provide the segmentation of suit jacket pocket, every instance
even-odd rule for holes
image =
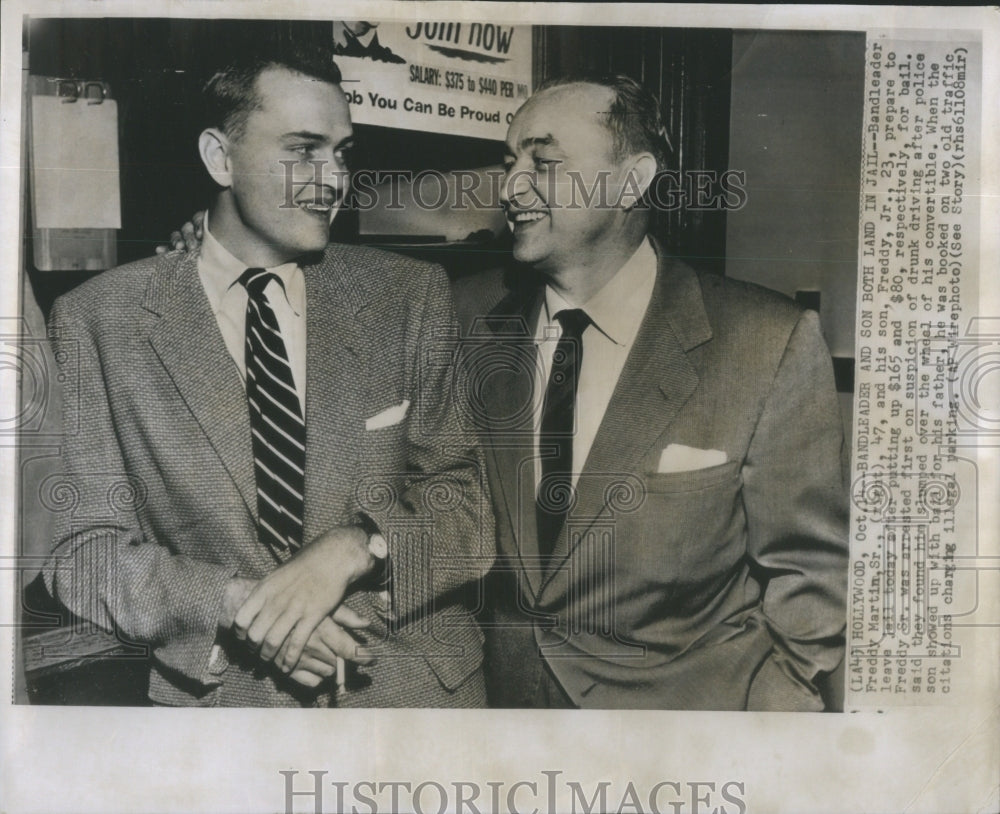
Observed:
[[[666,473],[652,473],[644,475],[647,491],[651,493],[679,493],[695,491],[709,488],[739,477],[740,461],[730,461],[725,463],[701,469]]]
[[[648,584],[654,594],[658,584],[675,603],[694,600],[736,565],[745,553],[745,519],[740,499],[741,481],[738,461],[695,471],[646,476],[647,495],[642,510],[633,516],[639,543],[631,558],[635,562],[626,567],[638,569],[635,577]]]
[[[361,442],[361,464],[363,468],[377,461],[382,466],[391,461],[404,462],[407,442],[405,428],[405,422],[363,431]]]

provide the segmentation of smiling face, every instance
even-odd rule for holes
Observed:
[[[256,79],[255,89],[259,104],[250,112],[238,138],[230,139],[218,131],[212,131],[218,143],[215,155],[205,159],[214,178],[226,188],[210,221],[213,234],[236,256],[251,265],[277,266],[308,252],[322,251],[329,241],[329,227],[348,189],[346,155],[352,144],[353,134],[347,101],[340,87],[279,66],[266,69]]]
[[[514,258],[550,275],[590,267],[601,246],[621,228],[622,210],[614,204],[622,184],[623,167],[613,156],[614,140],[600,115],[611,107],[613,91],[600,86],[581,83],[550,88],[535,95],[519,110],[509,128],[505,151],[505,178],[500,195],[514,239]]]

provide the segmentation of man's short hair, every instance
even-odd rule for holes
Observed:
[[[613,135],[613,158],[618,162],[630,155],[641,152],[649,152],[655,157],[658,171],[667,169],[667,142],[666,132],[662,119],[659,100],[634,79],[623,74],[600,74],[580,73],[555,77],[545,80],[539,87],[537,92],[552,88],[581,83],[596,85],[611,90],[614,95],[609,111],[602,111],[600,117]]]
[[[283,68],[331,84],[339,85],[342,79],[340,70],[333,60],[329,49],[300,49],[290,52],[253,53],[237,59],[214,73],[204,87],[204,127],[214,127],[220,129],[230,140],[236,141],[243,136],[249,113],[260,107],[261,102],[257,87],[257,79],[266,69]]]

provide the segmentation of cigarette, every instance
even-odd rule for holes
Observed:
[[[338,656],[336,660],[337,680],[337,686],[338,692],[346,691],[346,664],[344,658]]]

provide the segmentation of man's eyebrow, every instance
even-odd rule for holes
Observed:
[[[283,134],[281,138],[288,139],[298,139],[323,143],[329,142],[329,138],[325,135],[308,131],[294,131]]]
[[[527,137],[521,141],[520,146],[522,150],[534,146],[548,146],[557,144],[557,141],[552,134],[547,134],[543,136]]]
[[[557,145],[557,141],[553,135],[549,133],[543,136],[533,136],[522,139],[519,145],[520,149],[524,150],[530,147],[547,146]],[[515,151],[510,145],[505,145],[505,155],[513,155]]]

